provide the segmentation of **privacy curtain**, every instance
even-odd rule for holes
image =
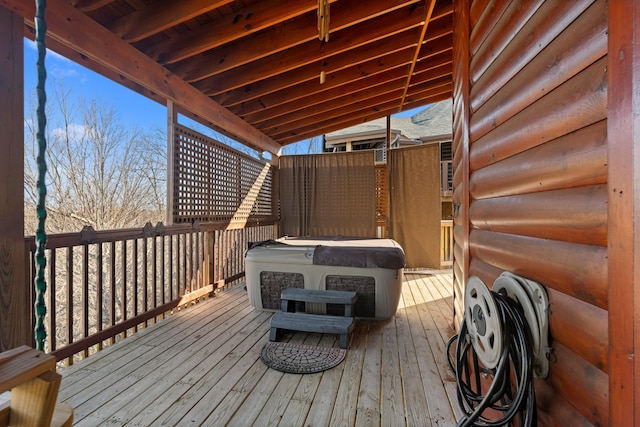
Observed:
[[[440,262],[440,222],[441,216],[440,183],[440,153],[438,144],[432,144],[391,150],[390,154],[391,216],[391,237],[400,243],[405,252],[407,268],[439,268]]]
[[[292,236],[322,236],[337,235],[361,237],[375,237],[375,171],[373,151],[287,156],[280,157],[280,176],[281,226],[282,234]]]

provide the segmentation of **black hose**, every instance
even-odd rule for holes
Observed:
[[[531,333],[521,307],[513,300],[500,293],[491,292],[496,302],[503,331],[503,349],[495,368],[489,369],[480,365],[468,335],[466,321],[462,322],[460,333],[450,338],[447,345],[448,363],[451,370],[455,373],[457,386],[457,396],[460,407],[465,415],[458,423],[459,427],[479,426],[484,427],[508,426],[515,418],[519,427],[537,426],[537,419],[535,395],[533,384],[533,357]],[[482,395],[481,375],[492,379],[486,393]],[[455,364],[451,359],[451,347],[456,342]],[[493,410],[491,419],[487,417],[484,412],[489,409]],[[471,383],[472,375],[475,382]]]

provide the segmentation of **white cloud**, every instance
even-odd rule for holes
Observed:
[[[67,79],[73,79],[74,81],[83,83],[86,81],[86,77],[79,71],[79,67],[71,60],[47,48],[45,62],[48,71],[48,75],[56,79],[62,80]],[[36,42],[25,38],[24,41],[26,47],[34,52],[38,51],[37,50]]]
[[[68,127],[66,131],[64,128],[56,128],[52,130],[52,136],[57,139],[65,139],[65,131],[69,133],[69,139],[71,140],[78,141],[82,140],[84,136],[88,133],[88,129],[85,125],[75,124],[71,123]]]

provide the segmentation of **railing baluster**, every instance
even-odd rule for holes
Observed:
[[[158,306],[157,301],[157,270],[158,266],[157,257],[157,244],[158,238],[154,235],[152,238],[152,279],[151,277],[152,285],[152,290],[153,294],[152,301],[152,307],[154,309]],[[158,322],[157,321],[157,317],[154,317],[154,323]]]
[[[193,253],[193,243],[194,232],[192,232],[187,234],[186,239],[185,261],[185,269],[188,273],[187,281],[184,283],[187,284],[188,282],[188,292],[194,292],[194,282],[193,280],[194,276]],[[188,271],[186,268],[188,262]]]
[[[57,348],[57,310],[58,308],[56,295],[57,291],[56,278],[56,249],[49,249],[49,261],[48,265],[49,273],[49,304],[48,308],[49,322],[49,347],[50,351],[55,351]]]
[[[143,299],[142,303],[143,307],[142,313],[147,312],[149,308],[148,305],[148,250],[148,237],[143,237],[142,241],[143,245],[142,276],[142,295]],[[145,321],[143,326],[147,327],[149,322]]]
[[[168,252],[169,277],[169,299],[172,300],[174,299],[173,286],[174,282],[173,275],[173,236],[168,236],[169,243]]]
[[[127,246],[128,240],[121,241],[121,279],[122,301],[120,315],[122,321],[127,320],[128,305],[127,290],[127,264],[128,260],[127,251]],[[124,330],[121,335],[122,338],[126,338],[127,334],[127,330]]]
[[[82,249],[82,289],[81,298],[83,319],[82,320],[82,337],[85,338],[88,336],[89,328],[89,253],[89,244],[84,244]],[[88,357],[89,353],[87,348],[84,351],[84,357]]]
[[[116,273],[116,264],[117,260],[116,253],[116,242],[112,241],[110,244],[110,293],[111,297],[110,312],[110,325],[114,326],[116,322],[116,306],[117,296]],[[110,337],[110,343],[113,344],[115,343],[115,336]]]
[[[73,315],[74,311],[73,284],[74,267],[73,258],[73,247],[71,246],[67,248],[67,281],[66,285],[67,307],[67,345],[72,344],[74,340],[74,327],[73,329],[74,317]],[[69,366],[73,364],[73,357],[68,359]]]
[[[189,233],[181,236],[182,238],[182,256],[181,260],[182,264],[182,278],[181,278],[183,290],[183,295],[188,294],[188,289],[187,291],[189,285],[187,276],[188,272],[187,267],[187,236],[191,234]]]
[[[139,239],[134,239],[132,242],[133,247],[132,262],[132,269],[133,275],[132,279],[133,297],[133,309],[132,313],[133,317],[138,316],[139,302],[139,276],[138,272],[139,260]],[[135,332],[139,331],[137,325],[133,327],[134,331]]]
[[[97,283],[96,324],[96,329],[99,333],[103,328],[103,287],[104,283],[103,278],[103,247],[102,243],[98,243],[96,247],[96,267]],[[98,351],[102,350],[103,346],[102,341],[98,345]]]

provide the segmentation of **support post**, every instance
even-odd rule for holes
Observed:
[[[31,286],[26,273],[24,234],[24,118],[23,31],[24,21],[22,17],[0,6],[0,153],[0,232],[0,311],[0,352],[22,345],[33,346]]]
[[[177,122],[177,112],[173,101],[167,99],[167,171],[166,212],[165,223],[168,225],[173,224],[174,202],[175,160],[175,125]]]
[[[609,300],[608,305],[609,345],[609,425],[638,425],[640,418],[640,359],[638,355],[640,348],[640,292],[638,288],[640,281],[640,245],[640,203],[638,187],[640,179],[640,64],[640,5],[632,0],[608,2],[609,35],[608,40],[608,115],[607,119],[608,161],[608,279]]]

